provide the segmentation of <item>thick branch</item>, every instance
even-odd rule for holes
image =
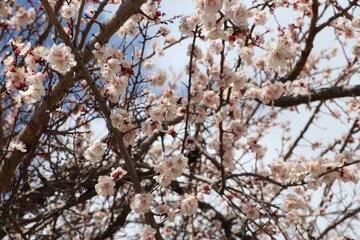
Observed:
[[[313,0],[312,7],[312,16],[308,33],[308,36],[305,42],[305,46],[301,53],[300,59],[299,59],[294,67],[291,72],[288,73],[285,77],[281,78],[281,82],[291,81],[295,80],[298,76],[304,67],[310,54],[313,47],[313,43],[317,32],[316,24],[318,20],[318,6],[319,4],[317,0]]]
[[[305,95],[293,96],[285,96],[280,98],[274,102],[273,106],[280,107],[285,107],[294,106],[302,104],[307,104],[311,102],[318,101],[322,101],[332,99],[347,97],[353,97],[360,96],[360,85],[347,85],[343,86],[340,86],[328,88],[323,88],[310,93]]]

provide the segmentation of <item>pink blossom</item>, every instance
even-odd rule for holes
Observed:
[[[109,196],[114,194],[114,191],[115,183],[111,177],[107,176],[99,176],[98,181],[99,182],[95,185],[95,189],[98,195],[105,196],[103,197]]]

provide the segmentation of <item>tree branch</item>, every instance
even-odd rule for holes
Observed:
[[[324,101],[326,100],[347,97],[353,97],[360,96],[360,85],[343,85],[345,86],[340,86],[327,88],[323,88],[310,93],[310,94],[295,96],[285,96],[280,98],[273,103],[273,106],[280,107],[285,107],[294,106],[302,104],[307,104],[311,102],[320,101]]]
[[[312,5],[312,16],[308,33],[308,36],[306,40],[304,49],[302,50],[300,58],[296,63],[295,67],[285,76],[280,79],[281,82],[292,81],[296,79],[306,64],[308,58],[310,54],[313,47],[313,43],[317,32],[316,24],[318,20],[318,6],[319,4],[317,0],[313,0]]]

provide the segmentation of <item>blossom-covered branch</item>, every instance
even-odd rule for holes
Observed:
[[[334,100],[338,98],[350,97],[355,98],[360,96],[360,85],[346,85],[342,86],[337,86],[328,88],[324,88],[316,90],[307,94],[300,94],[296,96],[284,96],[273,102],[273,106],[279,107],[283,107],[296,106],[302,104],[308,104],[315,101],[319,101]]]

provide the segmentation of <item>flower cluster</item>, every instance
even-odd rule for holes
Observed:
[[[358,183],[359,178],[355,170],[345,165],[353,162],[353,154],[350,152],[345,152],[340,154],[336,154],[334,160],[331,160],[323,157],[319,157],[312,160],[305,161],[305,164],[301,164],[301,162],[296,162],[286,161],[285,163],[283,159],[279,159],[272,162],[271,167],[272,176],[276,179],[283,181],[287,181],[290,183],[302,182],[306,182],[308,187],[312,189],[316,189],[325,183],[327,185],[331,183],[336,180],[339,180],[343,182],[349,182]]]
[[[12,5],[14,0],[10,1],[1,1],[0,4],[0,17],[2,18],[7,16],[11,14],[12,10],[11,5],[11,3]]]
[[[54,44],[51,48],[46,58],[46,59],[50,64],[53,69],[61,73],[62,74],[64,74],[77,64],[75,60],[74,56],[71,52],[71,48],[67,46],[63,43],[62,43],[58,45]]]
[[[245,95],[245,96],[262,101],[263,103],[268,104],[272,103],[276,100],[280,98],[283,94],[285,90],[284,89],[284,84],[280,82],[277,82],[273,83],[269,83],[262,87],[263,88],[254,87],[250,87],[246,90]]]
[[[193,15],[189,16],[186,16],[182,17],[180,22],[179,29],[182,33],[183,34],[187,36],[191,36],[192,34],[193,29],[197,26],[196,25],[200,23],[200,19],[198,15]]]
[[[136,194],[130,204],[131,209],[137,212],[146,213],[150,211],[150,207],[152,203],[153,199],[152,195],[147,193],[143,193],[139,194]]]
[[[262,159],[264,157],[265,151],[266,150],[262,145],[258,143],[258,136],[254,137],[249,137],[247,141],[247,145],[249,146],[251,151],[255,154],[257,160],[258,159]]]
[[[219,101],[220,99],[217,93],[213,91],[209,90],[210,91],[205,91],[203,95],[202,104],[206,106],[211,108],[216,109],[219,104]]]
[[[251,203],[247,203],[245,204],[243,205],[245,206],[242,206],[243,211],[246,217],[247,218],[253,220],[255,220],[259,218],[260,216],[260,214],[256,207],[256,205]]]
[[[115,180],[122,178],[123,176],[127,174],[127,171],[120,167],[115,168],[117,169],[113,168],[112,167],[111,177]]]
[[[136,130],[136,126],[130,122],[129,116],[126,110],[125,110],[121,108],[115,108],[112,112],[110,116],[111,121],[112,125],[116,128],[121,132],[126,133],[124,136],[125,143],[127,146],[135,143],[136,133],[135,128]]]
[[[12,151],[20,151],[24,153],[28,150],[26,150],[26,145],[21,141],[18,139],[16,140],[11,142],[9,146],[9,150]]]
[[[195,0],[194,2],[194,6],[200,11],[202,11],[206,13],[207,14],[214,14],[218,12],[222,8],[223,0]]]
[[[160,70],[155,73],[150,75],[148,75],[148,79],[151,81],[151,85],[154,86],[160,86],[164,85],[164,84],[166,80],[166,72],[162,70]]]
[[[23,25],[28,24],[34,21],[36,16],[35,13],[35,9],[33,8],[25,9],[24,6],[19,6],[17,10],[15,15],[11,17],[8,23],[8,24],[14,28],[19,30]],[[11,5],[11,1],[6,1],[4,2],[9,2]],[[5,12],[6,10],[6,5],[5,7]]]
[[[131,68],[131,63],[127,61],[121,59],[123,58],[123,54],[120,50],[115,48],[102,46],[98,42],[95,46],[96,50],[93,51],[96,61],[97,65],[100,66],[101,77],[105,80],[104,93],[109,96],[110,101],[114,103],[118,101],[121,94],[123,90],[125,90],[128,85],[129,77],[132,71]]]
[[[180,207],[180,212],[186,216],[191,216],[195,214],[198,208],[198,201],[197,197],[192,194],[186,194],[181,202]]]
[[[273,101],[279,99],[282,95],[284,91],[284,87],[282,83],[281,82],[277,82],[273,84],[270,84],[262,88],[260,93],[259,100],[261,100],[263,103],[268,104]]]
[[[78,10],[79,6],[76,1],[73,1],[69,3],[67,2],[65,2],[61,9],[61,14],[63,18],[67,19],[76,18],[77,12],[77,8]]]
[[[29,104],[37,102],[41,99],[41,96],[45,95],[45,88],[43,84],[46,75],[40,72],[35,73],[29,68],[27,69],[23,67],[15,68],[11,62],[12,58],[5,60],[6,72],[5,76],[7,80],[5,85],[7,90],[15,94],[18,92],[17,101],[19,103],[23,102]]]
[[[287,65],[288,61],[292,59],[294,56],[294,52],[288,42],[284,40],[280,40],[276,43],[271,43],[269,46],[268,65],[269,67],[275,69],[273,70],[278,70],[278,68],[285,68]]]
[[[360,180],[356,170],[349,167],[344,166],[344,164],[353,163],[353,154],[349,152],[344,152],[346,153],[337,154],[334,160],[330,160],[325,158],[317,158],[306,163],[306,168],[309,174],[308,185],[311,188],[316,189],[324,183],[328,184],[332,183],[335,179],[345,182],[351,182],[356,183]]]
[[[98,195],[105,196],[103,197],[114,195],[115,181],[121,178],[125,175],[126,175],[127,171],[120,167],[115,168],[117,169],[113,168],[111,173],[110,176],[103,175],[98,177],[98,182],[95,186],[95,189]]]
[[[99,176],[98,181],[99,182],[95,185],[95,189],[98,195],[105,196],[103,197],[109,196],[114,194],[114,191],[115,183],[112,177],[106,176]]]
[[[148,18],[147,20],[154,20],[156,24],[160,22],[160,18],[161,12],[158,11],[159,3],[159,1],[157,0],[147,0],[147,1],[141,8],[144,13],[145,13]]]
[[[177,155],[175,155],[168,158],[163,161],[157,166],[155,167],[156,171],[160,173],[160,175],[155,177],[155,179],[162,187],[166,187],[170,185],[171,181],[175,179],[181,175],[188,162],[188,159],[181,154]]]
[[[284,209],[287,210],[297,209],[306,208],[307,205],[308,207],[308,203],[304,197],[299,194],[289,194],[285,197],[284,204]]]
[[[245,5],[241,3],[236,4],[235,1],[228,1],[226,5],[226,9],[225,12],[226,16],[236,24],[236,26],[243,30],[246,30],[248,27],[248,18],[250,17],[250,13]]]
[[[26,80],[29,85],[28,89],[24,91],[19,90],[19,94],[24,102],[27,103],[34,103],[40,100],[42,95],[45,95],[45,89],[43,85],[44,80],[45,76],[41,73],[37,73],[35,74],[27,77]]]
[[[6,80],[7,78],[6,85],[5,85],[8,91],[17,91],[15,90],[20,89],[23,87],[27,86],[26,77],[25,68],[21,67],[22,68],[15,68],[9,69],[6,73]],[[11,67],[12,65],[8,64],[10,65],[6,67]]]
[[[129,121],[129,117],[127,111],[123,109],[119,108],[115,108],[113,112],[112,110],[111,116],[110,114],[111,123],[113,126],[123,132],[126,130],[125,124],[126,125]]]
[[[128,82],[129,80],[128,76],[120,76],[122,77],[115,76],[111,77],[113,78],[109,78],[107,87],[106,88],[107,92],[109,96],[110,101],[115,102],[119,99],[121,92],[128,86]]]
[[[106,143],[102,143],[101,140],[96,140],[98,141],[93,142],[91,146],[84,152],[84,157],[88,160],[92,161],[93,162],[97,162],[101,160],[103,154],[104,154],[107,147],[107,145]]]
[[[162,123],[166,121],[172,121],[176,117],[178,105],[177,102],[178,99],[171,89],[165,89],[157,102],[153,101],[153,98],[151,94],[148,95],[149,102],[153,102],[155,103],[153,107],[149,109],[149,114],[150,118],[146,120],[146,121],[142,123],[142,130],[147,136],[155,132],[162,131],[163,129]]]
[[[256,10],[254,14],[253,13],[254,19],[254,23],[257,25],[263,25],[265,24],[267,20],[266,13],[264,10],[260,11]]]
[[[126,35],[135,35],[137,31],[137,23],[141,20],[141,16],[138,14],[136,15],[134,15],[126,21],[122,27],[118,30],[118,35],[119,33],[120,37],[124,37]]]

